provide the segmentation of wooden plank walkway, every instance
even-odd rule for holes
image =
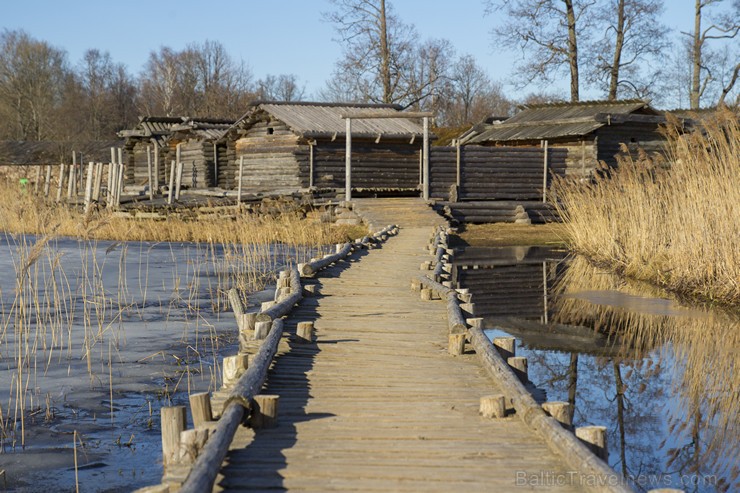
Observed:
[[[303,346],[285,337],[268,379],[266,393],[280,395],[278,428],[255,431],[244,427],[239,429],[217,481],[216,490],[375,491],[580,491],[572,485],[516,485],[517,474],[567,474],[567,466],[515,416],[494,420],[478,416],[479,397],[496,392],[495,383],[485,374],[473,353],[454,358],[447,353],[447,327],[445,305],[440,302],[423,302],[410,288],[410,279],[419,273],[419,264],[429,258],[425,248],[438,217],[417,199],[374,200],[371,206],[361,201],[357,206],[378,224],[398,223],[403,229],[380,249],[367,252],[360,261],[333,266],[314,282],[320,285],[320,296],[304,299],[292,313],[285,326],[292,333],[298,321],[315,320],[317,343]]]

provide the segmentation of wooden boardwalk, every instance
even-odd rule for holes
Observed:
[[[359,200],[358,208],[379,224],[398,223],[402,228],[398,236],[392,238],[380,249],[368,251],[359,262],[343,262],[325,271],[315,280],[321,293],[315,298],[305,298],[286,321],[287,333],[293,332],[298,321],[315,320],[317,343],[312,345],[295,344],[286,335],[269,376],[265,393],[279,394],[279,426],[255,432],[242,426],[237,433],[216,484],[216,490],[374,491],[577,491],[575,486],[546,484],[517,486],[517,473],[531,475],[568,474],[564,462],[515,416],[499,419],[485,419],[478,416],[479,398],[497,390],[472,353],[457,357],[448,354],[446,312],[444,302],[423,302],[410,288],[410,279],[419,273],[419,264],[429,258],[425,248],[438,217],[416,199],[376,200],[370,205]]]

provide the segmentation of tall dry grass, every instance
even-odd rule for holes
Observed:
[[[620,274],[656,283],[671,290],[710,300],[731,304],[740,303],[740,130],[737,114],[722,110],[706,120],[701,131],[685,134],[679,131],[678,122],[674,122],[666,128],[668,166],[642,155],[637,160],[629,157],[621,159],[617,170],[606,173],[588,184],[562,180],[555,183],[555,190],[560,201],[558,208],[566,224],[567,233],[573,249],[598,263],[607,265]]]

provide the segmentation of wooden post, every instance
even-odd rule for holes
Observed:
[[[40,185],[41,177],[41,167],[40,165],[36,167],[36,174],[34,186],[34,193],[38,195]]]
[[[210,434],[209,429],[193,429],[182,431],[180,435],[180,442],[178,463],[182,465],[190,465],[194,463],[207,441]]]
[[[84,209],[85,215],[89,212],[91,204],[92,199],[93,183],[93,179],[94,163],[89,161],[88,165],[86,182],[85,187]]]
[[[546,204],[547,196],[547,186],[548,164],[548,141],[544,140],[543,150],[544,152],[543,175],[543,181],[542,202]]]
[[[103,163],[101,162],[96,163],[95,179],[93,191],[93,198],[92,196],[93,201],[98,202],[100,201],[102,181],[103,169]]]
[[[48,198],[50,191],[51,176],[52,170],[52,166],[50,165],[46,165],[46,171],[43,192],[44,193],[44,197]]]
[[[521,382],[526,383],[528,380],[528,363],[526,357],[519,357],[515,356],[507,359],[508,364],[512,369],[515,375],[519,378]]]
[[[467,317],[471,318],[475,316],[475,303],[469,302],[465,303],[461,303],[459,308],[463,311],[463,315]]]
[[[122,156],[122,148],[118,148],[118,172],[116,192],[116,206],[120,206],[121,201],[121,197],[124,186],[124,166]]]
[[[198,427],[205,423],[213,420],[211,401],[210,395],[207,391],[202,393],[192,394],[189,397],[191,412],[194,427]]]
[[[314,142],[310,140],[309,145],[309,188],[312,188],[314,185]]]
[[[254,408],[252,411],[250,418],[250,426],[255,429],[263,429],[276,427],[278,423],[278,411],[279,395],[261,395],[263,394],[254,396]]]
[[[181,159],[181,143],[178,143],[176,149],[176,158],[177,164],[176,169],[177,171],[175,179],[175,200],[179,201],[182,182],[182,178],[183,170],[184,165]]]
[[[186,422],[186,410],[185,406],[173,406],[171,407],[161,407],[161,414],[162,445],[163,457],[163,462],[165,467],[176,463],[179,458],[180,444],[180,433],[185,430]]]
[[[73,151],[72,155],[73,157],[72,163],[70,167],[67,188],[67,197],[69,201],[75,195],[76,175],[76,153]]]
[[[238,182],[237,195],[237,206],[240,207],[241,203],[242,196],[243,180],[243,172],[244,156],[242,155],[239,162]]]
[[[548,305],[548,289],[547,268],[547,264],[544,260],[542,264],[543,270],[543,321],[546,326],[549,322]]]
[[[456,138],[455,144],[456,142],[456,184],[459,189],[461,182],[461,147],[459,142]]]
[[[485,418],[502,418],[506,416],[505,396],[501,394],[490,395],[481,397],[480,402],[479,414]]]
[[[150,202],[154,197],[152,173],[153,175],[153,167],[151,151],[151,146],[147,146],[147,166],[148,176],[149,192],[149,196]]]
[[[214,141],[212,148],[213,146],[214,167],[214,171],[213,186],[218,187],[218,154],[217,145]]]
[[[244,354],[239,354],[234,356],[224,357],[223,362],[223,385],[228,386],[236,382],[243,373],[247,370],[248,364],[248,355]]]
[[[171,163],[169,180],[168,195],[168,204],[172,205],[174,196],[174,183],[176,167],[176,161],[172,159]]]
[[[314,323],[310,321],[306,322],[300,322],[297,324],[296,335],[296,342],[301,343],[312,343],[314,334]]]
[[[303,292],[304,296],[315,296],[318,291],[317,285],[309,284],[303,286]]]
[[[155,193],[159,193],[159,178],[160,174],[159,163],[159,150],[156,141],[153,142],[154,164],[154,185]]]
[[[430,192],[430,185],[429,181],[430,177],[429,158],[429,117],[424,116],[423,119],[423,199],[428,201]]]
[[[555,401],[551,402],[546,402],[542,404],[543,410],[561,424],[565,429],[572,430],[571,412],[572,408],[571,403],[559,401]]]
[[[256,340],[261,340],[265,339],[268,335],[271,327],[271,321],[263,321],[261,322],[255,321],[254,338]]]
[[[351,145],[352,147],[351,138],[351,118],[346,118],[346,138],[345,161],[345,200],[350,201],[352,197],[351,194]]]
[[[465,332],[461,334],[450,334],[448,341],[448,351],[451,355],[455,355],[455,356],[464,354],[465,348],[466,337]]]
[[[421,288],[420,292],[420,296],[421,300],[426,301],[431,301],[432,299],[432,289],[430,288]]]
[[[516,356],[516,339],[513,337],[497,337],[493,339],[493,344],[495,348],[504,360]]]
[[[582,442],[588,446],[596,456],[605,461],[608,461],[608,453],[606,433],[606,426],[584,426],[575,429],[575,434]]]
[[[62,198],[62,191],[64,188],[64,163],[60,163],[59,166],[59,185],[57,188],[57,202],[61,202]]]

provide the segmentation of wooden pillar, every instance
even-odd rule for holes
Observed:
[[[547,264],[544,260],[542,264],[543,270],[543,321],[546,326],[549,322],[548,305],[548,289],[547,268]]]
[[[543,410],[557,421],[565,428],[569,430],[572,429],[572,422],[571,418],[572,410],[572,406],[569,402],[555,401],[542,403]]]
[[[186,422],[186,411],[185,406],[174,406],[172,407],[161,407],[161,414],[162,445],[163,457],[163,462],[165,467],[177,462],[179,458],[180,446],[180,433],[185,430]]]
[[[479,413],[483,418],[502,418],[506,416],[505,396],[501,394],[490,395],[481,397]]]
[[[429,181],[430,177],[429,160],[429,117],[424,116],[423,119],[423,199],[428,201],[430,192],[430,185]]]
[[[210,395],[207,391],[202,393],[192,394],[189,397],[191,412],[194,427],[198,427],[205,423],[213,420],[211,401]]]
[[[256,429],[265,428],[272,428],[278,425],[278,411],[279,395],[256,395],[253,400],[254,406],[250,418],[250,423],[251,427]]]
[[[606,427],[602,426],[584,426],[575,429],[575,435],[584,443],[589,447],[596,456],[605,461],[608,461],[608,453],[606,433]]]
[[[351,198],[351,145],[352,147],[351,138],[351,118],[346,118],[346,138],[345,161],[345,200],[350,202]]]
[[[237,206],[240,206],[242,197],[243,177],[243,173],[244,155],[240,156],[239,165],[238,179],[237,190]]]

